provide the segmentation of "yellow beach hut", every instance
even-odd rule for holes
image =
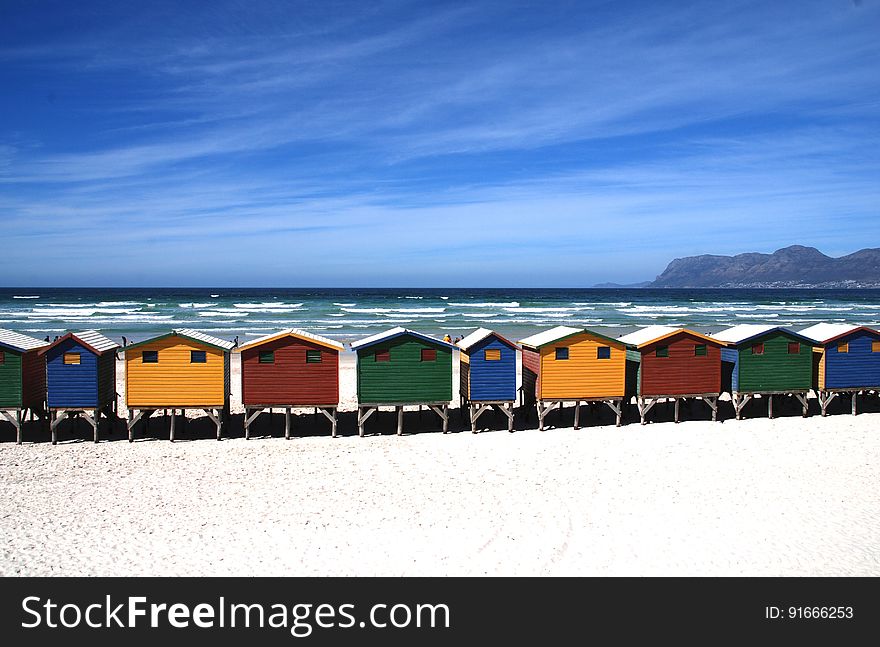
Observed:
[[[539,428],[543,430],[545,416],[554,409],[561,408],[564,402],[575,402],[575,429],[579,427],[580,402],[604,402],[616,415],[616,425],[621,425],[622,405],[626,391],[626,343],[586,329],[559,326],[521,340],[523,397],[523,404],[537,403]]]
[[[177,410],[184,414],[186,410],[203,410],[217,427],[217,439],[221,439],[222,427],[229,414],[230,382],[230,352],[235,345],[231,342],[190,329],[178,329],[164,335],[130,345],[125,348],[126,384],[129,441],[133,440],[134,425],[141,419],[145,420],[158,409],[171,409],[170,440],[174,441],[174,423]]]

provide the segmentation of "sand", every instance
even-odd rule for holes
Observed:
[[[329,439],[327,425],[307,415],[296,420],[297,437],[285,442],[277,419],[272,434],[246,441],[238,435],[217,443],[208,426],[194,421],[175,444],[156,438],[164,432],[160,421],[155,435],[131,444],[119,438],[94,445],[84,433],[65,433],[55,448],[32,432],[16,447],[11,429],[1,427],[0,575],[880,575],[880,414],[767,418],[614,426],[592,424],[576,432],[564,416],[558,428],[507,433],[500,418],[495,431],[439,433],[439,418],[412,412],[405,423],[413,432],[397,438],[391,413],[377,420],[366,438],[357,438],[350,416],[340,426],[341,438]],[[344,360],[343,393],[354,392],[351,358]]]

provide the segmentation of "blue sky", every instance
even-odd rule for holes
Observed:
[[[877,0],[630,2],[117,2],[0,2],[0,284],[11,286],[588,286],[601,281],[633,282],[653,278],[674,257],[703,253],[767,252],[794,243],[813,245],[833,256],[880,244],[880,6]]]

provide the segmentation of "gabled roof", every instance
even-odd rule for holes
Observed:
[[[406,335],[410,335],[432,343],[447,347],[451,349],[456,348],[453,344],[442,341],[424,334],[401,327],[396,327],[386,331],[361,339],[351,343],[351,348],[355,350],[390,340],[399,336]]]
[[[111,350],[121,347],[116,343],[95,330],[89,330],[76,333],[68,333],[54,341],[53,343],[40,349],[40,354],[44,353],[69,339],[73,339],[94,353],[100,355]]]
[[[178,336],[210,346],[223,351],[230,351],[235,345],[233,342],[216,337],[191,329],[175,329],[168,333],[128,345],[125,350],[127,350],[173,336]]]
[[[799,339],[809,344],[815,343],[812,339],[782,326],[765,325],[755,324],[741,324],[721,331],[712,335],[716,340],[733,345],[738,345],[763,336],[773,332],[780,331]]]
[[[578,333],[583,332],[583,329],[564,326],[558,326],[535,334],[519,341],[520,345],[536,348],[555,342]]]
[[[710,343],[724,346],[725,343],[717,339],[696,332],[689,329],[658,325],[652,325],[620,337],[619,341],[637,348],[641,348],[655,343],[678,334],[684,333],[689,336],[704,340]]]
[[[586,334],[605,341],[614,345],[625,345],[618,340],[584,328],[576,328],[564,326],[558,326],[553,328],[520,340],[519,345],[537,349],[552,343],[555,343],[572,336],[579,334]]]
[[[21,352],[25,352],[47,346],[49,342],[41,340],[9,330],[0,329],[0,348],[4,348]]]
[[[819,323],[800,331],[799,334],[810,339],[819,344],[828,344],[858,331],[865,331],[876,335],[880,335],[880,331],[865,326],[846,324],[839,324]]]
[[[478,328],[478,329],[457,342],[457,346],[466,351],[474,345],[490,336],[494,335],[496,337],[503,343],[514,349],[517,349],[515,344],[499,334],[491,330],[484,328]]]
[[[247,343],[239,347],[239,351],[251,348],[286,337],[291,337],[314,343],[335,350],[343,350],[344,347],[342,343],[302,330],[293,328],[289,328],[254,339]]]

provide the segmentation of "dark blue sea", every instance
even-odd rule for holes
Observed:
[[[54,336],[69,330],[98,329],[112,338],[138,340],[180,327],[195,328],[224,338],[240,337],[241,342],[286,327],[296,327],[347,342],[396,326],[403,326],[434,335],[463,336],[481,325],[517,339],[555,325],[587,327],[616,336],[649,324],[681,325],[708,332],[741,323],[767,323],[802,328],[818,322],[846,322],[880,326],[880,290],[564,289],[333,289],[119,288],[105,289],[45,288],[0,288],[0,326],[38,337]]]

